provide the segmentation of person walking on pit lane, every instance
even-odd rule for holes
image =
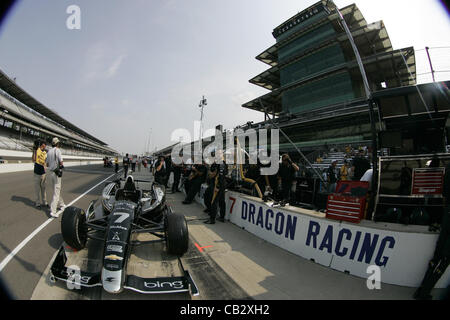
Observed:
[[[117,175],[119,168],[119,161],[117,156],[116,155],[114,160],[115,166],[115,172]]]
[[[131,158],[131,165],[132,169],[131,169],[133,173],[135,172],[136,168],[136,155],[133,155]]]
[[[126,178],[128,174],[128,170],[130,162],[130,161],[129,157],[128,152],[125,157],[123,159],[124,178],[126,179]]]
[[[53,217],[57,217],[57,207],[62,210],[65,206],[63,199],[61,195],[62,181],[62,173],[61,169],[64,169],[62,154],[60,148],[60,143],[59,139],[55,137],[52,141],[52,149],[50,149],[47,155],[46,163],[48,168],[48,174],[50,175],[50,179],[53,191],[53,195],[52,200],[50,206],[50,215]],[[58,173],[61,172],[61,174]]]
[[[36,202],[35,200],[35,205],[39,210],[43,206],[48,206],[46,192],[46,177],[45,166],[47,155],[45,148],[47,147],[45,141],[43,141],[38,143],[37,149],[33,151],[32,159],[34,163],[34,176],[35,196]]]

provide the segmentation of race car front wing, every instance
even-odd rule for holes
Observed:
[[[127,275],[123,288],[144,294],[159,294],[189,292],[194,296],[199,295],[199,291],[189,272],[185,270],[179,257],[178,260],[183,276],[171,277],[147,278],[143,278],[132,275]],[[66,266],[67,258],[64,247],[61,247],[50,269],[50,281],[55,282],[61,280],[66,282],[69,289],[81,289],[81,287],[87,287],[104,286],[103,280],[107,282],[114,280],[108,278],[102,279],[101,272],[95,273],[82,271],[75,266]]]

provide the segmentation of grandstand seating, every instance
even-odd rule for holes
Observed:
[[[21,138],[15,137],[9,131],[2,129],[0,129],[0,149],[8,150],[21,151],[31,151],[34,144],[34,140],[27,135],[23,135]],[[67,147],[62,147],[61,149],[64,155],[74,156],[95,157],[103,157],[103,154],[91,152],[84,151]]]
[[[23,143],[26,141],[20,141],[16,139],[0,135],[0,148],[3,149],[21,151],[30,151],[32,147],[27,144],[29,143]]]
[[[312,167],[313,167],[321,172],[329,168],[333,161],[337,161],[336,169],[343,167],[344,161],[345,160],[349,161],[349,165],[351,165],[351,162],[356,152],[352,150],[350,154],[346,154],[345,152],[338,151],[334,151],[326,153],[324,155],[321,162],[319,163],[318,164],[316,160],[312,165]],[[369,160],[368,154],[364,157]]]
[[[344,164],[344,160],[347,159],[345,152],[330,152],[325,156],[327,157],[322,158],[322,162],[320,163],[315,162],[311,165],[316,169],[322,171],[327,168],[331,165],[333,161],[337,161],[337,167],[339,168]],[[351,158],[348,159],[351,160]]]

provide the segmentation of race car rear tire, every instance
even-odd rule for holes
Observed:
[[[85,224],[86,220],[86,215],[84,210],[74,207],[67,207],[64,211],[62,216],[61,227],[62,235],[65,242],[73,249],[80,250],[84,248],[86,244],[87,238],[87,229]]]
[[[166,216],[165,226],[166,242],[167,251],[171,254],[174,254],[180,256],[187,252],[189,243],[189,238],[187,224],[185,217],[182,214],[171,213]]]

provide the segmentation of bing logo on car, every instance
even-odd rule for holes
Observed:
[[[154,282],[144,282],[144,286],[147,288],[151,289],[160,288],[166,288],[179,289],[183,289],[184,287],[184,285],[182,281],[164,282],[156,281]]]
[[[119,261],[123,260],[123,258],[119,256],[112,254],[113,255],[108,255],[104,257],[106,259],[115,261]]]

